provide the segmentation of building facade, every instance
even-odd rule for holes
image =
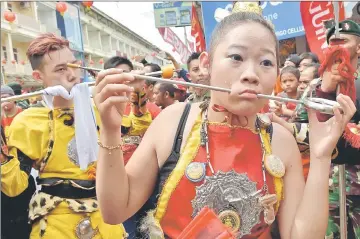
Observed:
[[[81,2],[75,3],[68,2],[68,9],[63,18],[56,10],[56,2],[1,2],[1,69],[3,83],[18,82],[26,88],[36,88],[41,85],[32,78],[32,69],[26,57],[26,52],[30,42],[40,34],[50,32],[67,38],[72,42],[77,41],[71,38],[76,34],[76,32],[70,33],[66,21],[66,14],[78,14],[80,20],[79,29],[74,28],[81,38],[81,47],[71,44],[70,47],[81,55],[84,60],[83,65],[99,68],[103,68],[103,63],[109,58],[116,55],[120,56],[124,56],[130,59],[137,55],[147,55],[151,56],[154,52],[158,54],[161,50],[137,34],[99,10],[93,7],[89,10],[84,7]],[[16,16],[15,21],[11,23],[4,19],[4,11],[12,11]],[[164,65],[168,62],[157,54],[151,57],[151,61],[160,65]],[[133,62],[136,69],[142,69],[142,64]],[[76,11],[72,10],[75,6]],[[78,17],[73,16],[75,20]]]
[[[137,55],[152,55],[152,53],[159,53],[161,50],[117,21],[96,8],[92,7],[90,11],[80,4],[80,15],[82,32],[82,36],[84,47],[86,65],[91,63],[95,67],[101,67],[101,62],[104,61],[110,57],[117,55],[126,57],[130,59]],[[151,61],[161,66],[166,64],[166,60],[158,56],[153,56]],[[136,69],[142,68],[142,64],[134,62],[133,63]]]
[[[60,30],[57,27],[55,14],[55,10],[49,7],[46,3],[40,2],[1,2],[1,63],[4,83],[16,81],[28,87],[35,87],[40,85],[32,79],[32,69],[27,59],[26,54],[27,49],[30,42],[41,33],[50,32],[61,36]],[[8,10],[16,14],[16,18],[14,22],[10,23],[4,19],[4,11]]]

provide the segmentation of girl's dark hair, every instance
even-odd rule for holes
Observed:
[[[260,15],[256,13],[250,12],[237,12],[239,13],[234,13],[226,17],[217,25],[212,34],[209,49],[211,60],[215,50],[222,39],[226,36],[229,31],[233,29],[237,26],[242,23],[253,22],[258,23],[265,27],[265,28],[269,30],[273,38],[276,43],[276,52],[277,64],[279,67],[279,59],[278,55],[279,49],[278,41],[273,27],[270,22],[269,22]]]
[[[288,66],[284,67],[281,71],[280,76],[280,80],[281,82],[281,78],[284,73],[290,73],[294,75],[297,79],[298,81],[300,78],[300,71],[295,67],[291,66]]]

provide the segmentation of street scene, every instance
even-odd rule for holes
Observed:
[[[360,239],[360,1],[195,1],[141,2],[65,1],[1,1],[1,10],[1,238],[8,239],[254,239]]]

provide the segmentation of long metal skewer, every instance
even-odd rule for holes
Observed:
[[[340,226],[340,239],[347,239],[347,214],[346,193],[346,173],[345,166],[343,163],[342,165],[338,165],[339,172],[338,176],[339,188],[339,196]],[[341,39],[340,38],[339,17],[339,11],[340,13],[339,6],[340,2],[332,2],[333,6],[335,21],[335,39]],[[337,96],[340,92],[340,88],[341,87],[337,86]],[[344,41],[340,40],[338,41],[338,45],[339,44]]]
[[[195,88],[199,88],[218,91],[231,93],[230,92],[232,91],[229,89],[218,87],[208,85],[198,84],[187,82],[171,80],[145,75],[140,75],[134,74],[132,75],[138,79],[145,80],[147,80],[157,82],[172,84],[188,86],[191,86]],[[13,96],[1,99],[1,103],[14,101],[26,99],[33,97],[40,96],[46,93],[43,91],[36,91],[38,92],[34,92],[21,95]],[[83,84],[86,84],[90,86],[96,85],[95,84],[95,82],[87,82]]]
[[[67,66],[73,68],[80,68],[86,70],[94,71],[97,72],[102,70],[99,68],[95,68],[83,66],[75,64],[69,63],[67,63]]]
[[[132,74],[136,79],[146,80],[170,84],[182,85],[187,86],[191,86],[195,88],[199,88],[217,91],[231,93],[231,90],[225,88],[207,85],[191,83],[191,82],[178,81],[149,76],[145,75]],[[31,97],[40,96],[47,93],[43,90],[31,93],[15,96],[5,98],[1,99],[1,103],[14,101],[26,99]],[[263,98],[275,100],[285,102],[291,102],[297,104],[304,104],[303,101],[286,98],[284,98],[273,96],[261,94],[257,94],[257,98]],[[321,110],[323,109],[318,107],[323,103],[328,103],[321,99],[317,99],[317,103],[314,98],[312,104],[307,106],[316,110]],[[95,85],[95,82],[88,82],[84,83],[90,86]],[[331,113],[332,112],[331,108],[327,110]],[[328,108],[331,107],[332,106],[328,106]]]
[[[1,103],[7,102],[11,102],[15,101],[28,99],[32,97],[35,97],[40,96],[46,94],[43,90],[38,91],[34,92],[33,92],[20,95],[10,96],[12,97],[1,98]],[[82,84],[86,84],[90,86],[96,85],[95,84],[95,82],[85,82]]]
[[[75,64],[68,63],[67,66],[73,68],[78,68],[86,70],[93,71],[97,72],[103,70],[99,68],[95,68],[83,66]],[[144,75],[149,76],[161,76],[163,72],[161,71],[157,71],[155,72],[147,73]]]
[[[302,101],[288,98],[284,98],[270,95],[258,94],[256,95],[260,98],[264,98],[277,101],[285,102],[289,102],[293,103],[298,104],[302,103]]]
[[[201,84],[197,84],[189,82],[172,80],[154,77],[151,76],[139,75],[134,74],[134,75],[137,79],[146,80],[163,83],[174,84],[179,85],[190,86],[192,87],[205,89],[218,91],[222,92],[226,92],[230,93],[231,91],[232,90],[220,87],[213,86]]]
[[[166,79],[145,75],[132,74],[136,79],[146,80],[163,83],[179,85],[190,86],[195,88],[199,88],[217,91],[231,93],[230,89],[219,87],[201,84],[197,84],[189,82],[182,81],[178,81]],[[322,107],[318,107],[322,104],[326,104],[329,102],[323,102],[322,99],[317,99],[317,103],[314,98],[314,102],[310,105],[309,102],[305,103],[304,101],[278,97],[261,94],[257,94],[257,98],[263,98],[275,100],[285,102],[291,102],[297,104],[304,104],[311,108],[325,112]],[[47,93],[43,90],[40,91],[26,94],[15,96],[5,98],[1,99],[1,103],[6,102],[15,101],[29,98],[31,97],[40,96]],[[332,106],[327,106],[326,112],[332,115]],[[95,85],[95,82],[86,82],[85,84],[91,86]],[[93,69],[95,68],[90,68]]]
[[[181,82],[177,81],[175,82],[172,80],[155,78],[153,77],[148,77],[154,75],[158,75],[162,73],[162,71],[157,71],[159,72],[147,73],[144,75],[136,75],[135,74],[136,78],[141,79],[165,83],[182,85],[187,86],[191,86],[196,88],[200,88],[230,93],[231,91],[230,89],[226,89],[224,88],[211,86],[207,85],[190,83],[191,82]],[[284,102],[291,102],[297,104],[302,104],[304,103],[304,99],[302,100],[298,100],[273,96],[261,94],[257,94],[258,98],[263,98]],[[101,69],[92,68],[86,67],[79,65],[68,63],[67,65],[70,67],[80,68],[84,69],[88,69],[97,71],[101,71]],[[318,103],[329,103],[324,101],[327,101],[325,100],[324,100],[318,99]]]

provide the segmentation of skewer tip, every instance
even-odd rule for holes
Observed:
[[[82,66],[75,64],[71,63],[67,63],[67,66],[73,68],[79,68]]]

